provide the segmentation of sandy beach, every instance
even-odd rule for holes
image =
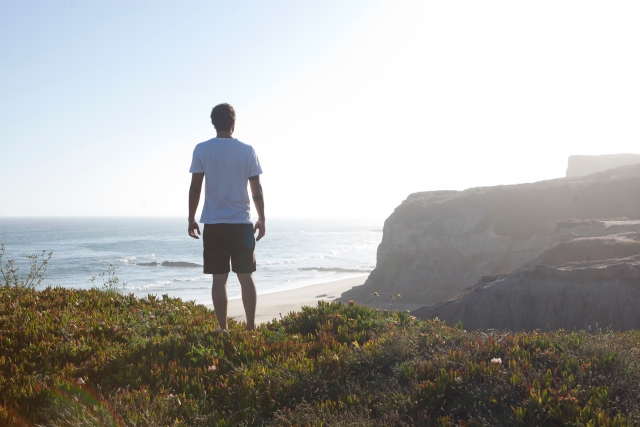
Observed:
[[[362,276],[360,277],[347,279],[331,282],[308,286],[302,288],[258,295],[258,299],[256,317],[256,324],[267,322],[293,311],[299,311],[302,306],[316,306],[318,301],[332,301],[340,297],[342,293],[350,289],[354,286],[363,285],[368,276]],[[246,320],[241,298],[228,301],[228,316],[242,321]],[[207,307],[213,310],[213,305],[208,303]]]

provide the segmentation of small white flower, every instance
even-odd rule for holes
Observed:
[[[459,376],[455,378],[455,382],[458,384],[462,384],[464,381],[462,377],[460,376]]]
[[[81,377],[82,378],[78,378],[77,383],[79,385],[84,385],[85,383],[84,379]]]
[[[492,358],[491,360],[491,364],[494,365],[501,365],[502,363],[502,362],[501,358]]]
[[[217,369],[216,365],[210,365],[212,366],[208,366],[207,369],[209,371],[213,371],[217,370]]]

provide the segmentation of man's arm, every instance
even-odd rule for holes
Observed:
[[[189,210],[188,223],[189,221],[188,230],[189,236],[199,240],[200,231],[199,226],[195,219],[195,216],[197,209],[199,203],[203,179],[204,179],[204,173],[192,173],[192,178],[190,187],[189,192]],[[196,230],[198,235],[195,234]]]
[[[254,201],[254,205],[258,214],[258,219],[255,224],[254,229],[254,234],[256,230],[260,231],[255,241],[259,241],[265,234],[265,224],[264,203],[263,192],[261,184],[259,175],[249,178],[249,182],[253,200]]]

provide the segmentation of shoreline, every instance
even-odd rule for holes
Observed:
[[[258,299],[256,311],[256,325],[261,324],[286,315],[292,311],[299,311],[304,306],[317,306],[317,302],[321,300],[329,302],[337,299],[341,297],[342,293],[356,286],[364,284],[368,276],[358,277],[317,284],[294,289],[281,291],[258,295]],[[245,314],[241,298],[228,301],[228,317],[240,321],[245,321]],[[213,309],[213,304],[205,304],[206,308]]]

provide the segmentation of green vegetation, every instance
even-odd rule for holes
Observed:
[[[438,321],[421,322],[404,313],[378,310],[354,304],[324,303],[273,321],[250,333],[233,321],[228,334],[215,332],[215,316],[204,307],[165,296],[139,299],[110,288],[87,290],[48,288],[42,291],[9,283],[0,285],[0,425],[105,426],[163,426],[322,425],[391,426],[414,425],[455,426],[566,426],[623,426],[640,424],[640,355],[640,332],[614,333],[609,332],[499,333],[465,332],[461,324],[451,328]]]

